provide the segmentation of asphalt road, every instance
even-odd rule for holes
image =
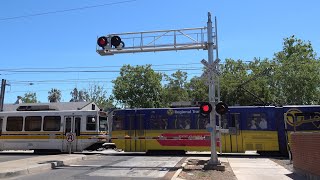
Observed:
[[[3,162],[15,160],[29,158],[33,157],[42,156],[40,155],[33,154],[33,151],[0,151],[0,163]]]
[[[68,166],[59,167],[53,170],[44,172],[37,174],[33,174],[21,177],[10,178],[12,179],[35,180],[42,180],[44,179],[48,180],[55,179],[59,180],[64,179],[70,180],[79,179],[87,179],[91,180],[100,179],[111,179],[115,180],[130,179],[153,179],[158,178],[165,179],[169,179],[173,176],[177,169],[176,166],[182,163],[185,159],[185,157],[173,156],[149,156],[142,154],[96,154],[91,155],[87,155],[87,159]]]

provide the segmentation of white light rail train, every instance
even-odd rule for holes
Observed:
[[[50,151],[69,152],[80,152],[84,150],[94,150],[102,146],[106,139],[107,135],[107,113],[102,111],[90,110],[48,110],[44,108],[44,110],[38,107],[26,106],[21,106],[15,111],[8,111],[0,112],[0,150],[34,150],[34,152],[46,152]]]

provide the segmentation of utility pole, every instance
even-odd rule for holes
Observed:
[[[3,111],[4,99],[5,92],[6,80],[4,79],[2,79],[1,87],[0,98],[0,111]]]

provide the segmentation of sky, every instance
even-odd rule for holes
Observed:
[[[223,61],[228,57],[236,60],[251,61],[255,57],[272,59],[275,53],[282,50],[283,39],[293,35],[300,39],[311,42],[315,51],[319,53],[320,49],[320,29],[318,7],[320,7],[320,1],[314,0],[301,1],[295,0],[271,0],[267,1],[247,0],[238,1],[234,0],[145,0],[64,0],[48,1],[30,0],[26,1],[12,0],[0,2],[0,76],[7,81],[5,97],[5,103],[14,103],[18,96],[22,96],[28,92],[35,92],[39,102],[48,102],[48,93],[53,87],[62,91],[62,102],[68,102],[71,98],[70,93],[73,88],[83,89],[95,85],[103,86],[107,91],[107,97],[112,93],[112,82],[119,74],[119,70],[124,64],[137,65],[153,64],[153,68],[158,72],[169,69],[173,70],[164,72],[169,75],[180,69],[187,72],[190,77],[202,75],[200,60],[209,58],[206,50],[194,50],[125,54],[118,54],[111,56],[100,56],[96,51],[96,45],[97,37],[114,33],[193,28],[206,26],[208,12],[217,18],[219,57]],[[86,70],[112,71],[114,72],[78,72]],[[12,69],[18,69],[25,72],[12,72]],[[64,72],[53,72],[61,69]],[[44,72],[29,72],[31,71],[46,71]]]

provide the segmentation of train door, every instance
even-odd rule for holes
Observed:
[[[243,152],[242,142],[242,138],[240,128],[240,113],[229,113],[227,114],[222,116],[221,126],[222,130],[221,129],[222,133],[221,135],[222,137],[222,152],[228,153],[231,152]]]
[[[126,132],[127,139],[126,137],[125,140],[125,151],[130,152],[145,152],[146,148],[145,132],[144,123],[144,115],[142,114],[137,114],[134,112],[132,112],[126,115],[126,123],[128,126]]]
[[[134,113],[128,112],[128,114],[126,114],[125,123],[127,127],[124,128],[126,128],[125,133],[125,151],[128,152],[135,152],[136,150],[135,140],[136,136],[135,129],[135,117]]]
[[[65,116],[64,121],[64,131],[63,136],[64,134],[63,143],[63,151],[68,151],[71,145],[71,147],[72,152],[78,151],[81,149],[79,141],[80,132],[81,128],[81,117],[79,116]]]
[[[126,122],[126,117],[124,111],[115,111],[113,114],[112,121],[109,122],[112,128],[113,129],[109,129],[111,138],[111,141],[117,145],[115,146],[119,149],[121,149],[125,150],[126,148],[126,141],[125,137],[128,136],[127,128],[128,129]]]
[[[136,134],[135,142],[135,146],[136,152],[145,152],[146,150],[146,138],[145,140],[146,133],[145,135],[144,116],[146,115],[142,114],[137,114],[135,118],[136,118],[136,129],[135,136]]]

